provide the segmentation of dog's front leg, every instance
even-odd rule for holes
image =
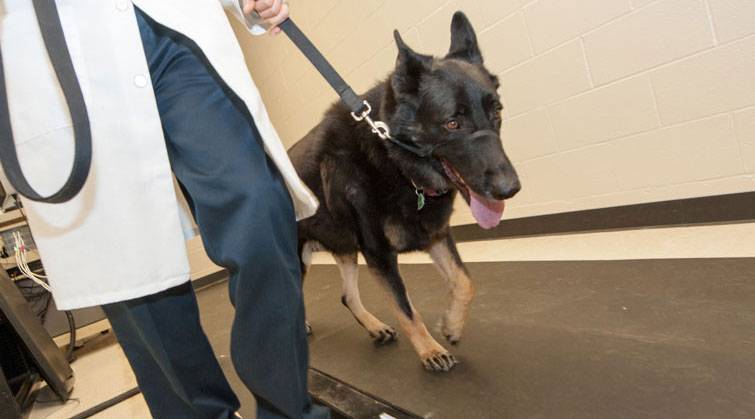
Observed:
[[[456,359],[431,336],[420,315],[414,308],[410,300],[402,278],[399,273],[396,253],[391,249],[387,240],[382,234],[374,234],[363,230],[361,236],[361,250],[373,275],[389,290],[393,297],[395,303],[394,310],[404,333],[408,337],[419,356],[424,367],[429,370],[436,371],[448,371],[455,365]]]
[[[455,358],[432,337],[423,321],[421,316],[412,305],[401,277],[398,270],[396,254],[394,253],[388,256],[379,258],[371,257],[365,254],[369,268],[374,276],[378,278],[380,282],[386,286],[391,293],[395,301],[394,310],[402,329],[411,342],[419,356],[424,367],[429,370],[436,371],[449,371],[456,363]]]
[[[469,311],[469,307],[474,295],[474,287],[462,262],[451,234],[433,244],[429,250],[430,255],[441,274],[447,282],[451,296],[451,302],[441,322],[441,332],[451,344],[456,344],[460,339]]]

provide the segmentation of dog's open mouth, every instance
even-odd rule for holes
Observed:
[[[490,229],[495,227],[500,223],[505,207],[505,201],[501,200],[491,200],[481,196],[470,189],[459,173],[445,160],[441,160],[442,165],[446,175],[457,188],[467,202],[478,225],[484,229]]]

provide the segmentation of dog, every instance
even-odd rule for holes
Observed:
[[[418,354],[424,367],[433,371],[449,371],[457,360],[431,336],[420,315],[411,302],[398,268],[397,254],[412,251],[427,251],[450,287],[451,302],[441,321],[440,331],[452,345],[460,340],[475,289],[457,250],[448,225],[456,195],[462,194],[480,227],[488,229],[498,225],[504,209],[504,200],[513,197],[520,189],[520,182],[513,166],[503,149],[499,135],[502,107],[498,93],[499,80],[484,67],[475,32],[467,17],[460,11],[454,14],[451,25],[451,45],[448,54],[442,58],[419,54],[406,45],[397,30],[393,32],[399,52],[394,71],[364,95],[376,111],[371,116],[388,124],[391,140],[382,140],[366,123],[354,121],[345,106],[336,103],[327,111],[322,121],[289,150],[289,155],[299,175],[322,203],[315,215],[299,222],[299,250],[304,274],[309,264],[311,250],[326,250],[334,256],[343,281],[342,302],[378,344],[396,340],[397,332],[365,309],[361,301],[357,281],[357,253],[362,253],[372,274],[387,288],[395,301],[394,310],[401,327]]]

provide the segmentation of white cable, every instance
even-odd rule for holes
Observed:
[[[15,243],[15,257],[17,266],[23,275],[37,284],[46,290],[52,293],[50,286],[44,281],[45,276],[34,273],[28,264],[26,257],[26,249],[24,241],[19,231],[14,231],[13,235]]]
[[[27,270],[33,273],[36,277],[41,278],[47,279],[47,276],[45,275],[34,273],[30,266],[27,258],[27,254],[26,252],[22,252],[21,254],[21,258],[24,266]]]
[[[17,252],[15,256],[17,266],[23,276],[26,277],[39,285],[49,292],[51,292],[49,285],[39,278],[24,265],[21,259],[21,253]]]
[[[37,284],[49,292],[53,292],[52,291],[49,285],[40,278],[39,278],[32,272],[28,270],[24,269],[22,269],[22,274],[26,277],[30,279]]]
[[[19,269],[23,275],[39,285],[49,292],[52,292],[50,287],[43,279],[39,277],[29,269],[28,265],[25,265],[22,259],[21,253],[16,253],[16,258],[17,264]]]

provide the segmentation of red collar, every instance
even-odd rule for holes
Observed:
[[[427,196],[436,197],[440,196],[446,193],[448,191],[438,191],[434,189],[428,188],[421,189]]]
[[[447,193],[447,191],[440,191],[430,188],[426,188],[420,187],[412,180],[412,184],[415,189],[416,192],[421,193],[427,196],[434,197],[435,197],[441,196]]]

